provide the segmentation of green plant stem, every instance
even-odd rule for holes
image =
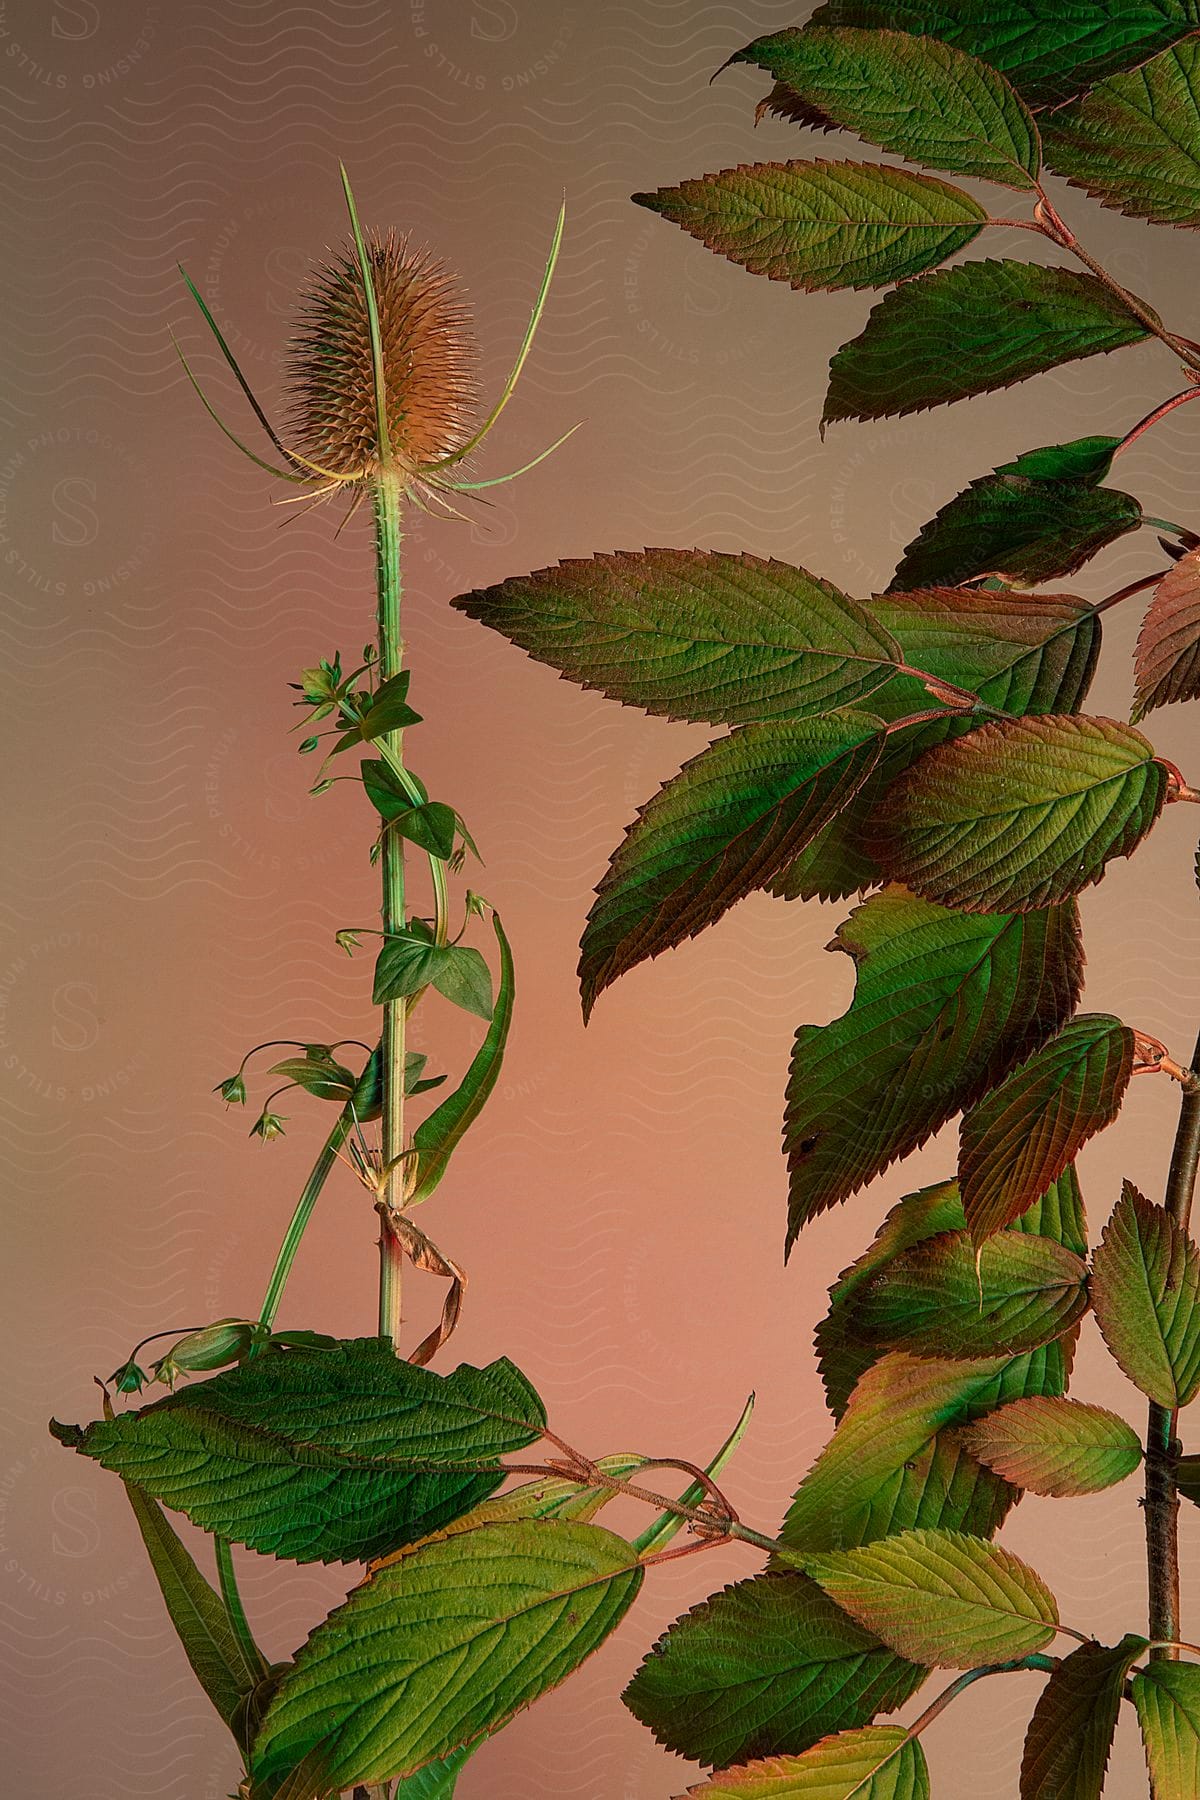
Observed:
[[[978,1679],[1000,1673],[1030,1671],[1052,1673],[1058,1666],[1058,1660],[1042,1654],[1031,1654],[1025,1657],[971,1669],[958,1676],[930,1705],[908,1729],[906,1741],[914,1741],[957,1696]]]
[[[404,1000],[384,1003],[381,1064],[382,1096],[381,1150],[384,1174],[380,1194],[381,1208],[379,1303],[379,1334],[398,1344],[402,1319],[403,1249],[387,1225],[387,1215],[401,1211],[404,1195],[405,1060],[407,1007]],[[381,678],[386,682],[402,669],[401,605],[402,585],[400,568],[402,485],[398,477],[385,469],[376,481],[375,498],[379,653]],[[400,834],[385,830],[382,839],[382,922],[385,935],[402,931],[406,922],[404,841]],[[403,769],[402,732],[393,730],[381,742],[387,764],[398,772]]]
[[[1174,1470],[1176,1411],[1150,1403],[1146,1442],[1144,1507],[1147,1551],[1149,1637],[1159,1645],[1150,1654],[1156,1660],[1177,1660],[1178,1652],[1169,1646],[1181,1637],[1178,1526],[1179,1499]],[[1175,1224],[1184,1232],[1188,1230],[1200,1159],[1200,1090],[1191,1085],[1184,1087],[1165,1196],[1165,1206]],[[1200,1067],[1200,1039],[1191,1063]]]
[[[337,1159],[337,1154],[353,1130],[355,1119],[351,1104],[347,1103],[326,1140],[298,1200],[271,1274],[259,1316],[261,1323],[268,1327],[273,1327],[284,1288],[306,1229],[325,1182]]]
[[[232,1630],[247,1668],[266,1672],[267,1664],[253,1637],[242,1602],[236,1578],[229,1540],[216,1535],[214,1546],[219,1588]]]

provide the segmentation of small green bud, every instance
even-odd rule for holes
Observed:
[[[242,1105],[246,1104],[247,1093],[243,1074],[239,1073],[220,1082],[212,1091],[220,1094],[227,1105],[237,1104]]]
[[[326,779],[319,782],[309,790],[310,796],[316,797],[330,790],[334,784],[333,779]]]
[[[315,736],[310,736],[301,742],[298,748],[300,754],[307,754],[316,750],[319,745],[319,737]]]
[[[176,1343],[154,1367],[155,1378],[173,1387],[175,1379],[180,1375],[212,1371],[242,1360],[254,1341],[255,1327],[248,1320],[224,1319],[187,1335]]]
[[[119,1393],[139,1393],[150,1379],[136,1362],[130,1359],[107,1379],[115,1385]]]
[[[249,1134],[251,1137],[258,1136],[265,1141],[285,1135],[284,1128],[286,1117],[264,1110],[256,1121]]]
[[[348,956],[352,956],[354,950],[361,946],[361,938],[356,931],[349,929],[341,929],[335,935],[335,943],[346,952]]]

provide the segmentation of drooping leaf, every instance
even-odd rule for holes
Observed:
[[[730,724],[815,715],[860,703],[891,677],[899,653],[893,640],[856,602],[801,569],[744,554],[654,549],[573,560],[461,596],[452,603],[583,687],[667,718]]]
[[[850,1311],[848,1330],[868,1345],[910,1350],[925,1355],[967,1359],[1032,1350],[1065,1334],[1087,1310],[1086,1266],[1080,1258],[1051,1239],[1006,1232],[985,1243],[977,1265],[974,1244],[966,1231],[946,1231],[891,1258],[858,1286]]]
[[[1052,1640],[1059,1619],[1054,1598],[1035,1571],[1011,1553],[987,1541],[958,1532],[917,1530],[879,1539],[867,1545],[806,1558],[807,1573],[843,1608],[902,1655],[929,1666],[967,1666],[1031,1654]]]
[[[1109,1351],[1130,1380],[1152,1400],[1169,1411],[1187,1405],[1200,1389],[1200,1250],[1163,1207],[1151,1203],[1127,1181],[1094,1255],[1091,1289],[1097,1320]]]
[[[726,1770],[688,1791],[688,1800],[929,1800],[929,1776],[921,1745],[901,1728],[870,1726],[829,1736],[800,1755],[768,1758]]]
[[[963,1117],[960,1136],[959,1181],[970,1234],[977,1245],[1020,1215],[1054,1183],[1088,1140],[1117,1117],[1135,1064],[1135,1034],[1110,1014],[1078,1015]]]
[[[730,59],[762,67],[825,121],[852,130],[869,142],[916,163],[1017,188],[1033,189],[1040,165],[1039,133],[1024,104],[1004,76],[970,55],[932,37],[916,37],[890,32],[809,26],[760,37]]]
[[[1109,206],[1129,216],[1180,226],[1200,227],[1200,34],[1192,34],[1131,70],[1113,75],[1078,100],[1050,115],[1046,124],[1046,154],[1055,171]]]
[[[1170,703],[1200,698],[1200,551],[1192,550],[1179,559],[1165,575],[1156,588],[1138,638],[1135,669],[1135,703],[1132,716],[1135,722],[1153,709]]]
[[[1196,0],[829,0],[812,15],[815,24],[926,33],[962,48],[1007,75],[1031,107],[1053,105],[1071,98],[1115,71],[1131,67],[1181,37],[1200,22]]]
[[[869,603],[871,612],[897,641],[908,665],[975,692],[989,705],[1015,714],[1075,711],[1087,694],[1100,645],[1100,621],[1092,607],[1070,595],[997,594],[974,589],[929,589],[877,597]],[[808,848],[768,884],[770,891],[786,899],[818,897],[838,900],[884,879],[865,842],[867,826],[892,782],[922,752],[970,727],[970,721],[947,720],[892,732],[878,763],[849,807],[821,831]],[[891,721],[925,709],[929,700],[913,677],[897,676],[870,699],[872,711]]]
[[[1122,1419],[1106,1409],[1063,1398],[1029,1397],[1004,1406],[964,1429],[964,1443],[981,1462],[1020,1487],[1048,1497],[1065,1497],[1098,1492],[1130,1476],[1141,1463],[1142,1449],[1137,1433]]]
[[[785,1135],[791,1173],[788,1245],[807,1221],[857,1190],[899,1157],[908,1155],[960,1109],[971,1104],[1072,1015],[1078,999],[1082,968],[1077,916],[1071,907],[1026,915],[974,917],[930,905],[899,888],[888,888],[855,910],[833,941],[856,960],[856,988],[848,1012],[828,1026],[802,1026],[796,1035],[788,1084]]]
[[[514,997],[514,971],[511,950],[498,915],[493,913],[493,926],[499,947],[500,969],[497,994],[486,1035],[458,1088],[418,1125],[413,1135],[413,1146],[417,1153],[415,1181],[408,1205],[414,1205],[427,1199],[441,1182],[456,1147],[486,1103],[498,1080],[511,1023]],[[490,978],[488,974],[488,993],[490,1001]]]
[[[766,884],[852,799],[876,763],[884,738],[879,722],[854,713],[836,717],[745,726],[711,745],[690,762],[643,807],[599,885],[581,945],[580,977],[586,1019],[599,993],[624,972],[697,934],[749,893]]]
[[[480,1739],[569,1675],[618,1624],[640,1588],[643,1571],[631,1546],[599,1526],[545,1520],[489,1525],[427,1542],[373,1576],[312,1632],[281,1682],[255,1745],[254,1775],[265,1791],[298,1769],[322,1796],[403,1776]]]
[[[836,1606],[815,1583],[797,1572],[762,1574],[724,1588],[677,1620],[650,1650],[622,1697],[630,1710],[665,1746],[690,1759],[715,1766],[804,1750],[831,1732],[857,1727],[904,1704],[925,1678],[926,1670],[898,1656]]]
[[[819,160],[741,165],[631,197],[637,203],[675,223],[716,253],[749,271],[809,292],[884,286],[933,268],[970,244],[987,222],[987,214],[969,194],[943,181],[886,165]]]
[[[143,1408],[86,1427],[58,1427],[55,1435],[204,1528],[265,1553],[302,1562],[368,1560],[441,1528],[499,1487],[505,1473],[498,1458],[535,1442],[546,1424],[541,1402],[520,1372],[504,1358],[480,1370],[465,1364],[445,1376],[402,1362],[384,1339],[346,1340],[332,1350],[295,1350],[256,1359]]]
[[[1090,1641],[1069,1654],[1049,1677],[1035,1707],[1026,1736],[1020,1776],[1020,1800],[1100,1800],[1112,1742],[1129,1669],[1146,1649],[1146,1639],[1128,1635],[1115,1649]]]
[[[1153,1661],[1133,1677],[1132,1689],[1156,1800],[1191,1800],[1200,1790],[1200,1666],[1179,1662]]]
[[[991,722],[927,753],[893,785],[875,823],[874,851],[890,876],[930,900],[971,912],[1024,911],[1056,904],[1102,878],[1107,862],[1131,854],[1154,824],[1168,793],[1169,772],[1140,732],[1113,719],[1052,715]]]
[[[1108,544],[1138,527],[1143,516],[1138,500],[1120,490],[1096,485],[1118,440],[1102,437],[1030,452],[976,480],[941,507],[906,548],[891,584],[892,592],[920,588],[930,583],[962,582],[993,574],[1020,583],[1036,584],[1074,573]],[[1078,469],[1099,465],[1099,474],[1067,473],[1073,459]]]
[[[421,716],[413,711],[406,699],[411,679],[411,671],[403,670],[382,683],[376,691],[369,706],[359,722],[358,733],[362,740],[369,742],[412,724],[421,722]]]
[[[126,1491],[173,1626],[197,1681],[223,1721],[234,1731],[248,1696],[267,1674],[267,1666],[261,1658],[255,1658],[234,1631],[221,1596],[204,1577],[158,1505],[138,1486],[126,1483]]]
[[[979,1466],[950,1429],[967,1423],[1026,1390],[1033,1359],[1028,1357],[963,1360],[920,1358],[899,1351],[887,1353],[861,1376],[833,1436],[799,1485],[778,1540],[803,1560],[811,1553],[868,1543],[891,1533],[921,1527],[966,1529],[982,1537],[995,1529],[1015,1497],[1015,1490]]]
[[[822,425],[844,419],[870,419],[901,415],[1003,388],[1073,360],[1107,352],[1145,338],[1149,331],[1095,277],[1061,268],[990,259],[920,276],[893,291],[875,306],[862,333],[841,348],[832,360]]]
[[[288,1058],[272,1066],[269,1073],[280,1075],[318,1098],[344,1102],[356,1093],[360,1078],[329,1055]]]

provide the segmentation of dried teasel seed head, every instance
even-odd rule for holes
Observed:
[[[466,304],[450,274],[435,260],[390,232],[384,239],[369,235],[367,242],[379,316],[392,466],[404,474],[415,473],[461,446],[468,436],[475,399],[475,351]],[[291,438],[299,453],[320,468],[341,476],[372,475],[381,468],[368,311],[357,253],[351,248],[318,271],[302,304],[287,360]]]

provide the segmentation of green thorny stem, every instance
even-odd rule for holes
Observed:
[[[1176,1660],[1177,1652],[1171,1645],[1180,1638],[1180,1584],[1178,1530],[1179,1499],[1173,1464],[1178,1448],[1175,1438],[1177,1412],[1151,1403],[1148,1415],[1144,1501],[1147,1556],[1149,1637],[1158,1643],[1151,1656],[1164,1660]],[[1165,1198],[1166,1209],[1181,1231],[1188,1231],[1200,1157],[1200,1083],[1184,1085]],[[1200,1069],[1200,1038],[1191,1065]]]
[[[402,1320],[403,1248],[388,1226],[388,1218],[403,1208],[406,1179],[405,1154],[405,1064],[407,1003],[404,999],[384,1002],[381,1063],[382,1103],[381,1137],[379,1334],[398,1345]],[[403,482],[386,468],[378,476],[375,489],[375,508],[380,676],[386,682],[402,669],[401,605],[402,587],[400,560]],[[384,829],[381,842],[382,890],[382,926],[385,937],[405,929],[405,843],[400,833]],[[390,767],[403,768],[402,731],[394,730],[381,741]]]

